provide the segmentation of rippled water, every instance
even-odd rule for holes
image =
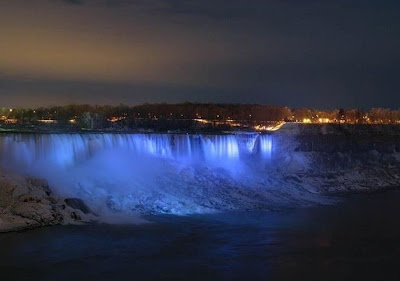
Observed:
[[[149,218],[154,223],[143,225],[116,225],[60,226],[0,235],[0,264],[1,280],[208,280],[398,280],[400,257],[400,192],[387,192],[379,194],[357,195],[344,199],[343,203],[332,206],[321,206],[276,213],[245,212],[183,217],[159,216]]]

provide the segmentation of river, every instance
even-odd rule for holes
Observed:
[[[0,269],[2,280],[398,280],[400,257],[400,191],[390,191],[382,193],[346,196],[339,204],[296,209],[280,212],[245,212],[187,216],[156,216],[147,218],[153,223],[138,225],[115,225],[57,226],[0,235]]]

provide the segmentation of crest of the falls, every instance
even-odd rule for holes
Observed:
[[[260,155],[264,157],[271,155],[273,149],[271,136],[267,135],[252,134],[225,135],[200,135],[178,134],[8,134],[0,137],[0,160],[4,166],[14,168],[28,170],[38,163],[45,163],[62,167],[67,167],[86,160],[102,151],[116,149],[124,151],[138,159],[142,156],[150,156],[178,161],[195,162],[200,161],[205,164],[222,165],[240,161],[251,156]]]

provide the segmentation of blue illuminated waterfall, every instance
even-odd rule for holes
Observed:
[[[274,142],[272,136],[253,133],[203,135],[196,134],[99,134],[0,134],[0,163],[2,167],[25,175],[47,179],[51,187],[56,194],[63,197],[76,197],[84,199],[98,214],[107,214],[111,212],[158,213],[187,214],[208,212],[212,210],[238,208],[238,197],[244,197],[242,190],[258,188],[269,194],[272,190],[265,185],[270,183],[267,170],[274,155]],[[242,204],[247,204],[245,208],[259,207],[261,203],[253,204],[254,197],[261,201],[260,193],[255,197],[249,193],[250,199],[241,199]]]
[[[135,157],[139,157],[144,155],[179,161],[201,161],[206,164],[212,164],[239,161],[244,158],[259,155],[265,158],[271,157],[273,146],[272,138],[268,135],[250,134],[243,134],[232,135],[200,135],[178,134],[8,134],[0,137],[0,160],[4,166],[23,168],[29,167],[38,162],[44,162],[49,165],[68,166],[84,161],[100,151],[118,149],[125,151]]]

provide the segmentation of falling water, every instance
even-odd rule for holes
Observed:
[[[119,149],[130,153],[138,158],[144,155],[173,160],[200,161],[206,164],[211,164],[227,162],[237,162],[246,157],[253,155],[260,155],[265,158],[271,157],[273,149],[271,136],[255,134],[221,135],[160,134],[8,134],[0,137],[0,160],[3,166],[26,169],[38,162],[45,162],[49,165],[55,165],[63,167],[67,167],[88,159],[100,151],[115,149]]]
[[[201,213],[211,209],[237,207],[235,195],[232,189],[251,187],[263,188],[269,173],[264,168],[273,156],[273,145],[272,136],[252,133],[210,135],[190,134],[102,134],[0,134],[0,163],[3,167],[25,175],[47,179],[57,195],[65,197],[79,197],[87,202],[100,214],[107,213],[110,208],[115,211],[186,214],[191,213]],[[252,199],[246,202],[246,208],[253,206]],[[264,192],[270,192],[267,187]]]

